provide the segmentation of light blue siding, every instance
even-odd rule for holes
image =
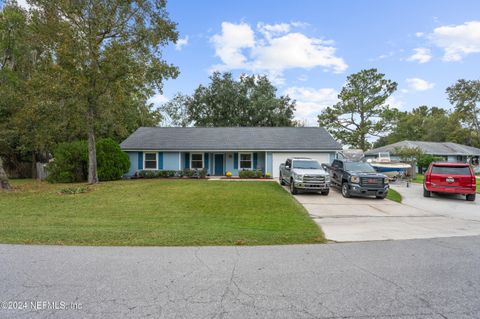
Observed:
[[[253,167],[260,170],[264,173],[262,174],[265,174],[265,152],[257,152],[257,157],[256,166]]]
[[[232,175],[237,176],[238,174],[238,169],[234,168],[235,167],[234,162],[234,157],[235,157],[233,152],[227,152],[225,158],[225,169],[227,173],[228,171],[232,173]]]
[[[273,157],[272,152],[267,152],[267,158],[266,162],[267,172],[268,174],[269,172],[270,176],[273,176]]]
[[[126,176],[132,176],[136,173],[135,172],[139,170],[138,167],[138,152],[125,152],[128,154],[130,162],[130,167],[128,173],[126,173]]]
[[[162,170],[182,170],[190,167],[190,156],[191,152],[158,152],[158,169]],[[270,173],[271,176],[273,172],[273,157],[272,152],[257,151],[252,153],[253,168],[261,170],[263,174]],[[239,172],[238,165],[238,152],[218,152],[224,154],[224,172],[231,172],[233,176],[238,176]],[[130,168],[126,176],[133,176],[137,172],[143,170],[143,164],[144,152],[125,152],[128,154],[130,161]],[[215,152],[204,152],[204,166],[207,170],[207,174],[214,175],[214,156]],[[331,163],[335,157],[335,152],[329,153],[330,159]]]
[[[163,155],[163,169],[166,170],[179,170],[179,152],[164,152]]]

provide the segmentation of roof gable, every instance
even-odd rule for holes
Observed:
[[[124,150],[162,150],[169,151],[190,150],[194,151],[227,150],[280,150],[284,151],[291,150],[339,150],[343,148],[323,127],[243,127],[221,128],[198,128],[190,127],[186,128],[172,127],[140,127],[119,145]]]

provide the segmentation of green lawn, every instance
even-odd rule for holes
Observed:
[[[324,242],[323,234],[304,209],[294,198],[274,182],[237,182],[194,180],[138,180],[110,182],[88,187],[88,193],[69,195],[60,194],[61,189],[84,186],[85,184],[52,184],[20,180],[13,180],[14,192],[0,194],[0,243],[86,245],[126,245],[130,246],[165,245],[256,245],[310,243]]]
[[[418,183],[423,183],[424,179],[424,175],[422,174],[416,174],[415,177],[416,178],[412,180],[413,182]]]
[[[402,202],[402,198],[400,194],[396,191],[394,189],[390,188],[387,195],[387,199],[400,203]]]

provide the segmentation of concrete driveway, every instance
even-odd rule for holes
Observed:
[[[464,197],[448,196],[424,198],[422,192],[422,185],[412,184],[408,188],[404,184],[392,186],[403,196],[403,203],[401,204],[388,200],[380,200],[368,198],[343,198],[339,191],[332,189],[329,196],[323,196],[315,194],[302,194],[294,197],[307,209],[311,217],[322,227],[327,239],[339,242],[428,238],[480,235],[480,198],[475,202],[466,202]]]

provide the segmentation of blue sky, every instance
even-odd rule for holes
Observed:
[[[389,99],[389,104],[402,110],[409,110],[420,105],[450,107],[444,90],[458,79],[480,79],[480,0],[424,0],[420,1],[408,0],[316,0],[256,0],[229,1],[213,0],[198,1],[182,0],[171,0],[166,4],[172,20],[178,23],[179,43],[165,47],[164,57],[168,62],[178,66],[181,72],[178,78],[165,82],[163,93],[150,99],[157,106],[169,100],[177,91],[190,95],[199,84],[207,84],[209,76],[213,70],[232,71],[236,77],[243,73],[252,74],[266,74],[278,88],[278,95],[287,94],[297,100],[296,118],[304,121],[308,125],[316,125],[316,116],[324,108],[335,103],[337,95],[349,74],[373,67],[398,83],[398,91]],[[26,0],[19,0],[23,6]]]
[[[404,111],[423,104],[450,108],[444,89],[460,78],[479,79],[480,61],[480,1],[352,1],[178,1],[168,1],[167,7],[172,19],[177,22],[181,41],[177,46],[172,45],[165,49],[165,59],[179,67],[181,74],[177,79],[165,82],[163,95],[152,99],[156,104],[169,99],[177,92],[190,93],[200,84],[207,84],[209,74],[214,70],[230,70],[237,76],[242,73],[267,74],[278,87],[279,94],[288,94],[298,101],[296,117],[314,126],[316,116],[325,106],[333,104],[347,76],[362,69],[374,67],[398,84],[398,89],[389,103]]]

